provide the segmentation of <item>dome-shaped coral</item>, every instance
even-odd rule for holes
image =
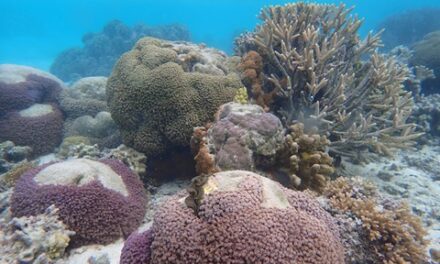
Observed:
[[[17,183],[11,199],[11,211],[15,217],[41,214],[53,203],[59,210],[60,219],[67,225],[69,229],[75,231],[76,235],[72,239],[72,247],[92,243],[109,243],[120,237],[126,237],[138,227],[142,220],[145,213],[147,199],[143,186],[138,177],[127,167],[117,160],[107,160],[95,161],[84,159],[78,159],[41,166],[24,174]]]
[[[61,142],[63,117],[61,112],[58,107],[58,99],[60,92],[64,89],[64,84],[54,76],[50,74],[30,67],[6,64],[0,65],[0,141],[10,140],[17,144],[30,146],[33,150],[32,154],[36,155],[48,153]]]
[[[60,144],[62,138],[63,120],[63,115],[56,105],[52,104],[33,104],[33,105],[23,110],[10,112],[2,117],[0,117],[0,141],[5,140],[10,140],[19,145],[28,146],[32,147],[32,155],[42,154],[51,152],[54,148]]]
[[[218,51],[191,44],[187,44],[167,42],[149,38],[140,39],[131,51],[123,55],[115,66],[107,86],[108,105],[113,118],[120,128],[125,144],[147,155],[159,155],[164,153],[172,147],[187,147],[194,127],[199,126],[213,119],[214,114],[218,106],[233,99],[235,92],[241,85],[237,75],[231,73],[227,66],[228,57]]]
[[[163,204],[156,213],[151,231],[152,241],[149,233],[134,234],[124,247],[121,263],[136,263],[125,260],[129,259],[138,260],[142,250],[152,251],[150,259],[141,263],[300,263],[344,263],[344,252],[334,220],[314,199],[306,194],[286,189],[276,182],[253,173],[245,171],[230,171],[217,173],[201,181],[194,181],[192,193],[197,195],[185,197],[185,194],[176,195]],[[192,210],[193,205],[197,205],[197,210]],[[139,247],[133,250],[127,247]],[[140,244],[135,241],[145,241]],[[151,246],[144,246],[151,242]]]

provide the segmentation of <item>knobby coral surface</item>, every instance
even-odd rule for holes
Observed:
[[[76,232],[71,241],[71,246],[79,246],[92,243],[109,243],[121,237],[128,237],[140,224],[145,213],[147,198],[141,181],[130,169],[117,160],[104,160],[96,161],[84,159],[76,159],[62,162],[40,166],[27,172],[17,181],[11,200],[11,210],[14,217],[18,217],[36,215],[44,212],[53,203],[59,210],[60,219],[72,230]]]
[[[242,86],[237,75],[227,68],[229,57],[217,50],[186,43],[174,43],[148,38],[140,39],[131,51],[123,55],[115,67],[107,85],[108,104],[113,118],[119,127],[125,144],[149,156],[158,156],[175,147],[189,147],[190,139],[194,127],[203,125],[212,119],[218,106],[233,99],[237,88]]]
[[[326,135],[331,141],[330,148],[335,153],[354,157],[356,153],[367,150],[389,155],[391,148],[407,146],[417,134],[414,134],[415,125],[405,123],[411,111],[413,103],[410,93],[405,91],[402,84],[408,77],[408,67],[396,62],[393,58],[382,56],[375,51],[380,44],[380,32],[375,35],[369,35],[361,41],[357,33],[362,21],[355,16],[350,16],[351,9],[346,9],[344,5],[321,5],[301,2],[282,6],[273,6],[263,9],[260,16],[262,22],[248,39],[254,43],[255,50],[249,52],[242,62],[244,70],[242,76],[249,93],[257,96],[253,99],[259,104],[274,101],[267,106],[281,118],[284,124],[289,125],[296,121],[304,122],[306,130],[312,127],[318,128],[319,134]],[[255,51],[262,59],[262,67],[255,58],[253,65],[248,62],[250,54],[256,58]],[[260,100],[268,96],[272,99]]]
[[[344,263],[344,250],[339,239],[339,233],[332,217],[322,209],[315,199],[305,194],[286,189],[277,183],[256,174],[244,171],[229,171],[214,174],[196,185],[204,194],[197,204],[198,211],[184,203],[185,193],[181,193],[166,201],[156,213],[152,229],[143,235],[137,234],[126,244],[123,251],[125,260],[121,258],[121,263],[135,263],[129,260],[143,259],[143,263],[287,263]]]

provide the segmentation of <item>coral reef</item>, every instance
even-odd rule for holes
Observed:
[[[62,82],[54,76],[50,74],[37,69],[25,66],[9,64],[0,64],[0,117],[12,111],[18,111],[29,107],[36,103],[57,103],[59,95],[64,86]]]
[[[97,144],[101,148],[107,147],[108,148],[113,148],[118,146],[121,144],[121,140],[119,131],[109,112],[100,112],[93,117],[88,115],[85,115],[72,120],[67,120],[64,125],[64,137],[80,136],[88,138],[91,144]]]
[[[436,31],[428,34],[421,40],[413,45],[413,55],[410,60],[410,64],[414,66],[424,66],[429,68],[433,70],[436,77],[440,76],[440,37],[440,31]],[[440,78],[433,79],[429,79],[425,80],[422,84],[423,88],[423,94],[427,95],[435,93],[440,93]]]
[[[332,207],[337,209],[347,214],[352,215],[360,220],[369,240],[370,250],[383,263],[425,263],[427,260],[426,248],[427,242],[424,238],[426,232],[419,217],[412,214],[410,209],[405,203],[388,201],[385,200],[381,201],[375,198],[375,194],[368,185],[345,178],[338,178],[327,186],[324,192],[325,196],[329,198]]]
[[[8,189],[15,186],[15,184],[20,177],[27,171],[35,167],[35,163],[27,161],[23,161],[19,163],[14,165],[10,170],[3,174],[0,174],[0,192]]]
[[[153,240],[153,238],[151,230],[149,230],[139,233],[134,231],[125,242],[121,253],[120,260],[120,264],[146,264],[150,263],[151,253],[150,247]]]
[[[60,104],[63,111],[66,115],[67,119],[64,124],[64,137],[79,136],[83,136],[89,138],[91,145],[96,144],[101,148],[113,148],[119,146],[122,141],[118,130],[108,110],[106,99],[106,91],[107,77],[87,77],[79,80],[61,94]]]
[[[166,201],[157,211],[151,229],[152,242],[148,233],[134,234],[124,249],[124,257],[120,263],[135,263],[129,261],[147,257],[149,252],[140,252],[146,248],[150,250],[151,258],[143,263],[256,263],[344,263],[344,252],[337,228],[332,217],[324,211],[314,199],[306,194],[285,189],[277,183],[253,173],[244,171],[229,171],[214,174],[200,187],[204,194],[197,214],[182,201],[186,193],[181,193]]]
[[[60,219],[66,224],[68,228],[76,233],[72,238],[70,245],[74,247],[92,243],[109,243],[120,237],[126,237],[139,226],[145,214],[147,198],[141,182],[138,176],[131,172],[129,168],[117,160],[104,160],[96,161],[84,159],[75,159],[57,163],[43,165],[27,172],[18,180],[11,198],[11,210],[14,217],[20,217],[40,214],[53,204],[59,209]]]
[[[197,155],[195,159],[197,163],[196,167],[199,174],[204,173],[208,174],[218,170],[230,170],[239,169],[255,171],[260,168],[267,168],[275,165],[275,159],[277,151],[283,147],[284,141],[284,130],[280,121],[277,117],[269,113],[264,112],[262,108],[256,105],[233,103],[228,103],[221,106],[216,115],[216,119],[212,124],[207,131],[203,132],[203,128],[197,128],[194,133],[192,142],[193,152]]]
[[[19,145],[30,146],[32,149],[32,155],[35,156],[41,154],[45,154],[50,152],[61,143],[63,123],[63,116],[60,110],[55,105],[47,104],[34,104],[30,107],[18,112],[11,112],[2,117],[0,121],[0,140],[10,140]]]
[[[61,134],[60,127],[62,124],[62,115],[56,104],[58,96],[63,87],[62,82],[51,75],[29,67],[5,64],[0,66],[0,103],[1,107],[0,120],[0,140],[11,140],[16,144],[32,146],[33,154],[36,155],[49,152],[59,143]],[[49,104],[39,104],[41,103],[51,103]]]
[[[54,263],[54,261],[63,257],[65,250],[69,244],[70,238],[76,233],[71,231],[59,220],[58,211],[54,206],[50,206],[41,214],[35,216],[14,218],[7,224],[4,220],[0,220],[0,263]]]
[[[303,123],[292,124],[288,129],[284,129],[279,119],[271,113],[266,113],[259,105],[228,103],[221,106],[216,115],[216,120],[208,126],[195,128],[191,142],[191,146],[195,157],[197,174],[209,174],[219,171],[242,169],[256,172],[278,181],[291,188],[303,190],[307,188],[320,192],[325,185],[330,175],[334,173],[333,160],[327,153],[326,149],[330,143],[326,136],[322,136],[314,132],[305,133]]]
[[[116,148],[111,150],[107,153],[104,154],[104,157],[108,159],[116,159],[122,162],[130,168],[134,172],[142,178],[146,177],[146,164],[147,158],[144,154],[122,144]]]
[[[28,146],[32,148],[32,155],[46,154],[53,150],[61,141],[62,132],[63,116],[57,104],[59,95],[64,86],[60,80],[49,74],[30,67],[6,64],[0,65],[0,141],[4,141],[9,140],[18,145]]]
[[[151,27],[143,24],[139,24],[131,28],[122,23],[121,21],[113,20],[103,27],[102,32],[96,33],[89,33],[83,36],[82,40],[84,48],[74,48],[68,49],[59,54],[51,66],[50,71],[57,76],[65,81],[72,81],[89,76],[108,76],[111,72],[112,68],[119,57],[125,52],[131,49],[134,44],[141,38],[146,36],[150,36],[162,39],[175,40],[189,40],[189,32],[184,26],[176,24]]]
[[[279,177],[284,174],[284,177],[288,179],[288,186],[302,190],[307,189],[311,189],[320,193],[326,185],[330,175],[334,174],[333,160],[326,151],[326,148],[330,142],[326,137],[315,133],[304,133],[304,124],[298,123],[291,125],[285,138],[284,148],[277,153],[277,166],[275,166],[278,170],[273,172],[273,177]]]
[[[228,70],[228,57],[219,51],[187,43],[173,43],[150,38],[143,38],[137,42],[136,46],[129,52],[123,55],[114,68],[113,72],[108,81],[107,89],[108,103],[112,117],[120,128],[124,143],[149,156],[158,156],[175,147],[189,147],[190,138],[194,127],[202,125],[212,119],[218,106],[233,99],[237,89],[242,86],[237,75]]]
[[[26,161],[30,156],[32,150],[30,147],[26,146],[17,146],[11,141],[0,142],[0,174],[4,173],[14,168],[15,165],[19,164],[23,161]]]
[[[71,119],[86,115],[94,116],[102,111],[108,111],[106,100],[106,92],[107,77],[87,77],[79,80],[72,84],[70,88],[64,90],[60,97],[60,104],[61,108],[66,115],[66,118]]]
[[[426,80],[436,78],[433,70],[426,67],[422,65],[412,65],[414,66],[409,66],[410,74],[408,78],[404,83],[406,89],[411,91],[417,103],[417,101],[421,98],[419,97],[426,92],[423,89],[422,83]],[[413,51],[407,47],[402,45],[394,48],[386,55],[392,56],[400,63],[406,65],[410,65],[410,61],[413,55]]]
[[[248,102],[248,95],[247,91],[245,87],[243,87],[238,89],[236,95],[234,97],[233,101],[237,103],[243,104],[247,104]]]
[[[421,96],[416,103],[413,111],[409,119],[412,122],[416,123],[426,134],[428,138],[436,137],[440,137],[440,94],[434,94],[426,96]]]
[[[384,45],[384,50],[388,51],[400,45],[411,46],[416,42],[422,39],[424,35],[437,30],[440,30],[440,22],[438,19],[438,15],[440,12],[440,8],[430,7],[428,8],[416,9],[412,9],[397,13],[384,19],[378,26],[378,30],[385,29],[385,30],[381,37]]]
[[[243,81],[254,100],[258,102],[267,95],[270,99],[262,102],[273,101],[268,108],[278,116],[287,127],[296,122],[303,122],[306,131],[315,130],[321,135],[326,135],[330,141],[329,149],[335,154],[357,158],[362,152],[369,151],[389,155],[394,148],[406,147],[419,135],[414,133],[415,125],[406,123],[407,118],[411,112],[413,101],[411,94],[403,89],[403,83],[409,76],[408,68],[391,58],[380,55],[375,51],[380,44],[380,32],[375,35],[369,35],[361,42],[357,33],[362,21],[348,15],[353,9],[346,9],[344,5],[322,5],[300,2],[298,3],[264,8],[261,13],[262,24],[257,27],[251,37],[256,49],[243,58],[242,65],[245,70],[249,54],[256,52],[261,57],[263,66],[261,72],[256,71],[257,81],[246,81],[249,76],[245,71],[242,75]],[[261,89],[256,90],[255,84],[259,82]]]

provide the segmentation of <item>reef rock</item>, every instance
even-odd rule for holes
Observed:
[[[212,120],[218,106],[232,100],[236,91],[241,85],[239,78],[232,70],[234,63],[223,53],[217,50],[194,44],[178,42],[170,42],[149,38],[140,39],[133,49],[122,56],[114,68],[113,72],[108,81],[107,90],[108,105],[113,118],[120,129],[125,144],[149,156],[156,156],[164,153],[174,147],[188,147],[194,127],[199,126]]]
[[[64,90],[61,96],[60,103],[62,109],[66,115],[67,118],[71,119],[86,115],[91,115],[93,116],[102,111],[107,111],[106,96],[105,92],[107,81],[107,77],[86,77],[88,78],[83,78],[72,84],[68,89]]]

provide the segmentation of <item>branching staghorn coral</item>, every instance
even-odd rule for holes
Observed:
[[[411,94],[403,90],[403,83],[409,75],[407,67],[398,63],[394,59],[380,55],[375,50],[380,44],[380,32],[374,35],[369,34],[364,41],[359,39],[357,32],[362,22],[355,16],[349,16],[353,8],[347,9],[343,6],[310,4],[302,2],[283,6],[273,6],[263,9],[260,16],[264,24],[257,27],[251,38],[256,46],[256,51],[262,57],[263,67],[262,89],[265,94],[276,93],[274,100],[270,106],[271,110],[281,117],[284,124],[288,126],[297,121],[304,123],[306,128],[317,127],[321,135],[326,133],[331,141],[330,149],[336,154],[355,157],[357,151],[368,150],[384,154],[390,154],[390,148],[407,146],[419,134],[414,134],[415,125],[405,123],[413,104]],[[252,91],[252,87],[247,86],[248,91]]]
[[[423,263],[427,260],[426,247],[428,241],[423,237],[427,234],[424,229],[420,218],[412,214],[410,208],[406,203],[400,202],[381,201],[375,198],[376,194],[373,186],[359,178],[348,179],[341,177],[327,185],[324,191],[324,196],[329,197],[331,206],[347,214],[353,215],[362,221],[362,225],[366,232],[372,248],[372,252],[385,264],[404,263]]]

